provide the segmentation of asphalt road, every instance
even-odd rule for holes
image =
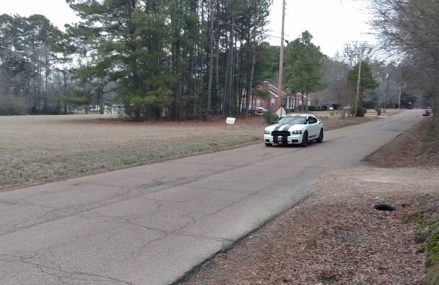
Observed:
[[[0,284],[167,284],[172,283],[193,267],[226,247],[309,195],[309,186],[322,174],[335,169],[351,167],[408,128],[422,119],[422,110],[414,110],[369,123],[326,132],[324,144],[312,144],[306,148],[294,147],[264,147],[261,129],[261,143],[231,150],[174,160],[7,192],[0,194]]]

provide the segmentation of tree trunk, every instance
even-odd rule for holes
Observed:
[[[217,41],[215,47],[215,57],[216,61],[215,66],[215,97],[217,98],[221,98],[220,107],[220,111],[223,112],[224,106],[224,100],[222,95],[221,97],[219,93],[218,95],[220,83],[219,80],[219,41]]]
[[[305,95],[304,97],[305,92],[303,90],[301,95],[302,97],[301,111],[304,111],[305,109]]]
[[[209,4],[210,14],[210,19],[209,34],[210,38],[209,45],[209,62],[208,81],[207,100],[207,104],[206,108],[209,113],[211,112],[212,98],[213,73],[214,57],[214,47],[215,43],[214,40],[215,36],[214,31],[214,0],[210,0],[210,6]]]
[[[49,56],[46,50],[45,57],[45,87],[44,98],[43,109],[43,113],[47,114],[48,110],[48,81],[50,72],[49,65]]]
[[[234,61],[234,20],[232,17],[231,29],[230,27],[229,48],[228,56],[227,73],[227,92],[226,90],[227,98],[227,104],[226,115],[231,115],[232,113],[232,97],[233,87],[234,69],[233,65]]]
[[[431,100],[432,102],[433,120],[435,120],[437,124],[438,122],[439,124],[439,94],[437,93],[435,94],[433,94],[433,96]]]
[[[308,101],[309,97],[308,98],[309,94],[307,91],[306,94],[305,99],[306,97],[305,102],[305,110],[308,111],[309,109],[309,108],[308,104],[309,100]]]
[[[253,42],[252,55],[251,69],[248,90],[246,98],[247,106],[247,110],[250,111],[250,107],[254,109],[253,102],[253,86],[255,69],[256,61],[256,42]]]

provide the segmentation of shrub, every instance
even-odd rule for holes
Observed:
[[[380,106],[378,105],[376,106],[375,106],[374,110],[376,111],[378,116],[382,115],[381,114],[381,110],[382,111]]]
[[[377,102],[373,101],[365,101],[367,102],[363,102],[363,107],[367,109],[374,109],[377,104]]]
[[[278,115],[270,111],[266,112],[264,112],[264,120],[265,120],[267,124],[271,124],[278,119]]]
[[[367,111],[368,110],[361,106],[358,106],[357,113],[355,115],[357,117],[364,117]],[[351,111],[352,116],[353,114],[354,116],[354,109],[351,110]]]
[[[19,97],[7,95],[0,95],[0,115],[22,115],[27,113],[27,108],[26,103],[24,99]]]
[[[319,106],[310,105],[312,106],[308,106],[308,110],[311,111],[326,111],[328,109],[327,106],[323,106],[317,105]]]

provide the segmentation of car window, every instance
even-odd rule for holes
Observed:
[[[278,124],[306,124],[306,118],[301,116],[286,116],[288,117],[283,117],[278,120],[277,123]]]
[[[317,123],[317,119],[314,117],[309,117],[308,120],[309,124],[313,124]]]

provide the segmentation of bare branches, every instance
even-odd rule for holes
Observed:
[[[364,60],[368,60],[372,57],[373,53],[373,49],[370,45],[365,42],[351,42],[349,43],[345,44],[343,53],[341,56],[343,61],[347,63],[351,67],[352,67],[360,62],[358,61]]]
[[[374,13],[375,18],[373,22],[374,27],[378,30],[381,40],[381,48],[385,48],[400,52],[404,59],[404,64],[411,66],[410,71],[415,78],[416,85],[424,90],[425,94],[433,94],[433,107],[439,113],[439,94],[437,94],[439,78],[439,2],[435,0],[372,0]]]
[[[406,54],[412,54],[414,50],[423,50],[426,52],[436,52],[435,50],[439,48],[439,2],[432,0],[372,0],[374,13],[375,18],[373,22],[374,27],[378,30],[382,43],[382,47],[387,48],[395,49]]]

